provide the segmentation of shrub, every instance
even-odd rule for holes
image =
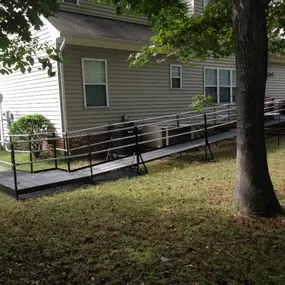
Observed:
[[[11,135],[17,135],[28,134],[32,140],[34,140],[31,144],[31,148],[35,157],[38,158],[43,150],[43,141],[36,141],[47,137],[47,134],[53,131],[53,126],[49,120],[40,114],[33,114],[31,115],[27,115],[23,116],[11,124],[9,131]],[[28,140],[28,136],[19,136],[14,139],[15,142],[17,142],[17,139],[22,140]],[[28,143],[26,144],[17,144],[17,148],[24,149],[28,148]]]
[[[196,111],[200,111],[205,107],[213,103],[213,98],[210,96],[205,97],[204,95],[199,95],[195,96],[192,102],[189,107],[190,107],[196,110]]]

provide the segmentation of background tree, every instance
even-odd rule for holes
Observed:
[[[148,46],[144,47],[141,52],[130,57],[131,65],[138,66],[146,63],[152,58],[159,54],[174,55],[183,61],[190,61],[196,59],[218,58],[236,55],[237,73],[237,164],[235,202],[236,208],[246,215],[271,216],[278,214],[281,209],[273,188],[268,169],[264,129],[264,102],[268,63],[268,49],[271,53],[284,56],[285,48],[284,34],[285,4],[279,0],[272,1],[268,0],[210,0],[203,14],[196,16],[189,15],[185,1],[122,0],[105,0],[116,6],[119,13],[130,13],[134,11],[138,14],[147,14],[155,29],[155,35]]]
[[[8,74],[18,70],[22,72],[31,71],[33,65],[34,65],[36,56],[41,51],[44,55],[39,60],[43,67],[43,69],[47,68],[49,76],[55,75],[53,74],[51,62],[53,60],[60,60],[57,50],[46,43],[39,43],[39,39],[33,36],[33,31],[38,30],[44,25],[40,16],[48,17],[53,15],[57,11],[59,6],[56,0],[12,0],[1,0],[0,9],[0,74]]]

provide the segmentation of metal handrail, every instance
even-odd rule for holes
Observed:
[[[225,126],[229,126],[229,131],[231,125],[237,122],[235,110],[237,108],[229,104],[225,104],[218,107],[212,107],[206,108],[197,115],[197,111],[191,111],[182,113],[139,120],[128,122],[123,122],[111,125],[113,127],[125,124],[132,124],[135,122],[141,122],[136,126],[129,126],[120,128],[116,128],[90,134],[69,136],[65,133],[63,137],[56,137],[57,133],[52,133],[52,137],[48,136],[44,138],[35,139],[30,135],[25,135],[29,140],[12,141],[16,137],[22,137],[22,135],[9,136],[9,140],[0,141],[11,154],[11,162],[4,161],[0,160],[0,163],[11,166],[14,174],[14,180],[16,195],[18,195],[17,176],[17,166],[31,165],[31,173],[33,173],[33,165],[44,162],[55,162],[55,169],[58,169],[58,160],[66,160],[68,164],[68,169],[70,172],[70,161],[77,158],[88,158],[92,177],[93,173],[92,156],[132,147],[136,148],[135,153],[137,156],[137,164],[139,164],[138,151],[138,146],[152,142],[159,141],[163,138],[175,138],[196,133],[204,132],[205,138],[205,146],[209,145],[207,131]],[[157,125],[160,127],[169,122],[177,122],[170,128],[173,130],[181,130],[182,132],[160,137],[149,139],[146,136],[160,132],[161,129],[138,134],[138,128],[142,128],[148,126]],[[32,154],[47,150],[31,150],[31,143],[36,142],[43,142],[41,141],[51,142],[53,149],[54,157],[32,160]],[[279,115],[279,121],[281,121],[281,113],[285,108],[281,108],[280,102],[284,102],[285,98],[271,102],[265,102],[264,109],[266,115]],[[112,137],[98,142],[91,143],[90,136],[95,136],[107,134],[113,134],[116,132],[128,131],[129,130],[134,130],[134,134],[128,135],[128,134],[113,138]],[[78,147],[70,148],[69,140],[74,138],[88,138],[88,144]],[[16,153],[25,153],[30,154],[30,162],[16,163],[15,156]],[[15,144],[20,144],[22,143],[29,144],[29,150],[19,150],[15,149]],[[63,141],[66,145],[62,148],[57,148],[56,141]],[[100,145],[105,145],[103,149],[92,151],[92,147]],[[127,143],[122,145],[112,146],[112,143],[123,141]],[[184,131],[182,128],[193,127],[198,125],[198,129],[192,129]],[[85,149],[84,153],[76,154],[71,152]],[[62,151],[65,155],[57,156],[57,151]],[[128,143],[126,141],[134,138],[134,142]],[[159,118],[159,121],[152,122],[154,118]],[[182,125],[180,121],[188,121]],[[213,110],[206,113],[204,113],[205,110]],[[141,124],[146,121],[150,122],[146,124]],[[199,119],[204,116],[204,121]],[[278,108],[275,107],[279,101]],[[96,129],[103,128],[102,125]],[[105,146],[110,143],[107,147]],[[193,115],[188,115],[193,113]],[[109,127],[110,125],[105,125]]]
[[[155,117],[145,118],[134,120],[129,121],[125,122],[121,122],[105,125],[89,128],[78,130],[73,131],[69,132],[69,134],[83,132],[87,132],[96,129],[104,128],[108,128],[111,126],[115,126],[128,123],[137,123],[147,121],[157,120],[165,118],[174,116],[187,114],[191,113],[195,113],[198,111],[194,110],[190,110],[192,111],[187,111],[178,113],[174,113],[169,115],[157,116]],[[212,105],[211,107],[207,107],[202,109],[203,110],[212,109],[213,107]],[[224,105],[219,105],[218,108],[222,108],[225,105],[229,105],[227,104],[222,104]]]
[[[109,124],[87,128],[79,130],[70,131],[68,134],[73,134],[86,132],[99,129],[109,128],[113,126],[117,126],[126,124],[127,123],[133,123],[133,124],[141,122],[149,121],[158,120],[171,117],[176,117],[177,115],[182,116],[186,114],[196,113],[198,111],[194,110],[193,110],[188,111],[175,113],[168,115],[159,116],[144,118],[129,121],[125,122],[120,122]],[[224,103],[226,104],[215,105],[203,108],[201,112],[215,108],[217,109],[221,109],[227,106],[235,106],[235,104],[233,103]],[[42,133],[26,134],[10,135],[8,136],[15,137],[19,137],[23,136],[26,137],[36,135],[42,135],[46,136],[55,134],[52,132],[47,132],[49,133]],[[275,99],[272,101],[267,101],[265,97],[264,103],[265,105],[276,104],[281,102],[285,102],[285,99]],[[67,134],[67,133],[56,132],[55,133],[57,135],[61,135],[63,136]],[[77,135],[81,137],[82,134]]]

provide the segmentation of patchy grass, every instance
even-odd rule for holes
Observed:
[[[30,161],[30,157],[28,153],[16,153],[15,156],[15,160],[17,164],[25,163],[25,165],[17,166],[17,170],[28,171],[30,171],[30,164],[28,164]],[[55,164],[53,163],[55,162],[42,162],[38,163],[34,163],[33,166],[35,171],[43,170],[51,168],[53,168]],[[11,163],[11,153],[4,150],[1,150],[0,153],[0,160],[10,163]],[[9,166],[0,163],[1,167],[10,168]],[[37,161],[36,160],[33,156],[33,161]]]
[[[246,285],[254,284],[258,285],[285,284],[285,218],[269,219],[245,219],[233,214],[233,195],[235,168],[235,144],[225,143],[213,148],[216,158],[216,163],[205,163],[196,161],[201,153],[194,153],[189,156],[165,159],[148,164],[150,175],[84,187],[73,191],[26,201],[16,202],[0,193],[0,284],[8,285],[13,284],[82,284],[139,285],[170,284],[189,285],[193,284]],[[269,142],[269,162],[272,179],[281,203],[285,205],[284,171],[285,141],[278,149],[275,140]]]
[[[40,171],[55,168],[55,162],[46,160],[47,161],[40,161],[46,159],[52,158],[54,157],[49,157],[47,153],[43,152],[40,157],[39,160],[32,156],[33,166],[33,170],[36,171]],[[30,164],[30,157],[29,153],[17,153],[16,152],[15,157],[16,164],[25,164],[23,165],[17,165],[17,170],[26,171],[30,172],[31,171]],[[72,169],[76,169],[85,166],[89,165],[89,161],[87,157],[84,159],[70,159],[71,170]],[[10,163],[11,163],[11,153],[3,150],[0,150],[0,160]],[[67,159],[58,159],[58,166],[59,168],[67,170],[68,166],[67,165]],[[0,166],[6,168],[10,168],[9,166],[4,164],[0,162]],[[92,159],[93,163],[96,161],[100,162],[100,160],[98,159]],[[64,155],[58,153],[58,157]]]

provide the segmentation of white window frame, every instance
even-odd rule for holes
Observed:
[[[206,99],[206,87],[213,87],[217,88],[217,102],[213,103],[216,104],[234,104],[237,103],[233,101],[233,88],[235,88],[237,87],[233,85],[232,76],[233,71],[236,71],[236,68],[217,67],[204,67],[204,95]],[[208,69],[217,70],[217,85],[206,85],[206,70]],[[230,102],[228,103],[220,103],[220,87],[225,87],[230,88]],[[220,70],[225,70],[230,71],[230,86],[220,85]]]
[[[183,88],[182,84],[183,82],[182,78],[183,76],[182,72],[183,72],[182,66],[180,65],[174,64],[170,64],[170,89],[176,90],[178,89],[178,90]],[[172,67],[179,67],[180,71],[180,77],[174,77],[172,75]],[[175,79],[179,78],[180,80],[180,88],[175,88],[172,86],[172,80],[173,78],[177,78]]]
[[[105,59],[86,58],[82,58],[81,60],[82,64],[82,78],[83,90],[84,102],[84,106],[86,109],[93,108],[108,108],[109,106],[109,99],[108,80],[108,72],[107,68],[108,68],[107,64],[107,60]],[[85,82],[84,61],[100,61],[105,63],[105,74],[106,82],[104,83],[88,83],[88,85],[105,85],[106,87],[106,106],[87,106],[86,90],[85,87],[86,83]]]
[[[76,3],[72,3],[64,2],[67,0],[62,0],[62,3],[70,5],[79,5],[79,0],[76,0],[77,3],[75,4]]]

